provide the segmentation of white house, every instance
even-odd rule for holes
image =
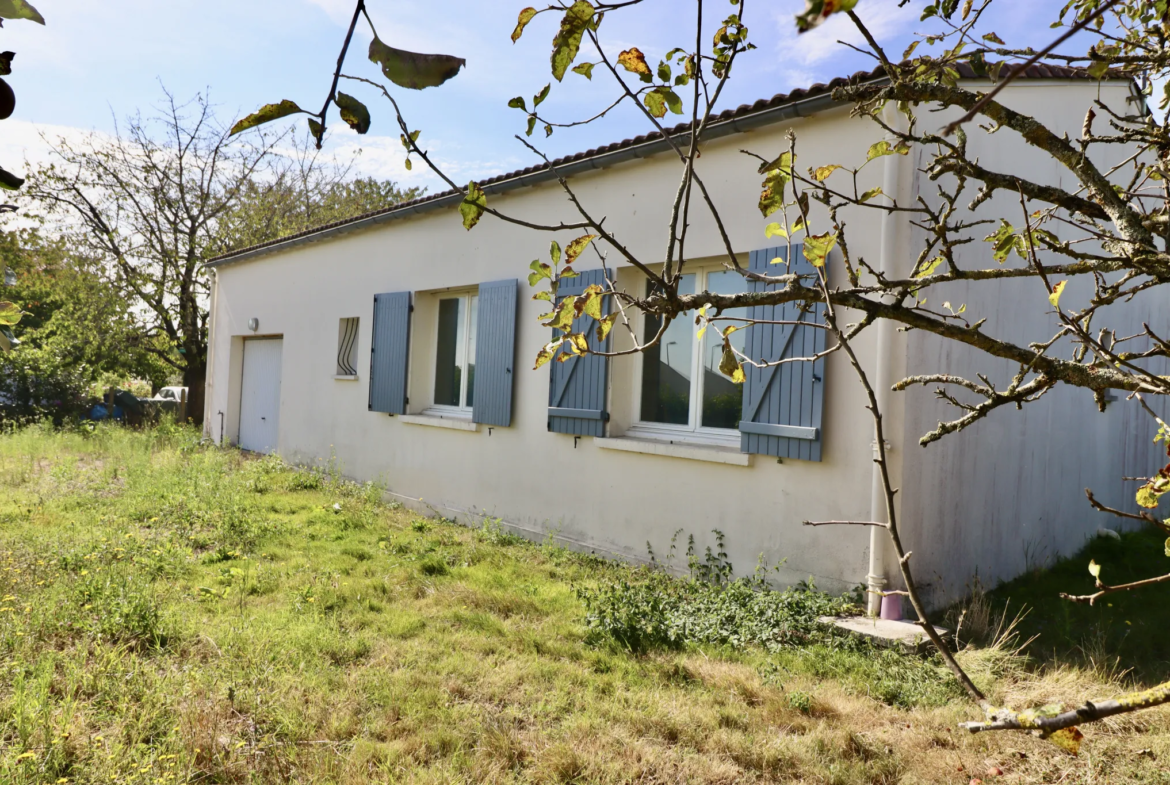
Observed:
[[[865,527],[802,527],[808,519],[882,520],[884,505],[874,490],[873,430],[862,392],[843,356],[751,374],[742,391],[716,371],[720,351],[684,318],[674,322],[659,351],[609,360],[595,356],[531,369],[538,350],[551,338],[525,280],[530,259],[546,256],[550,237],[488,216],[470,233],[459,225],[457,194],[443,193],[215,259],[206,421],[209,438],[306,463],[335,456],[347,476],[383,481],[391,494],[409,504],[475,525],[486,515],[536,539],[550,536],[573,547],[635,560],[665,549],[676,529],[693,534],[702,548],[719,529],[739,571],[750,571],[761,557],[779,566],[778,583],[808,580],[834,592],[898,574],[881,538],[874,554]],[[946,371],[1004,378],[1010,366],[965,348],[885,325],[866,331],[856,344],[883,396],[903,532],[919,577],[937,604],[964,592],[976,573],[989,585],[1078,548],[1103,522],[1084,502],[1086,486],[1111,505],[1128,506],[1134,489],[1120,478],[1144,474],[1155,459],[1147,423],[1123,403],[1098,413],[1088,393],[1062,389],[1020,411],[1006,411],[924,450],[917,438],[954,414],[927,389],[888,394],[890,384],[909,373]],[[744,263],[763,264],[776,253],[756,205],[760,176],[743,147],[771,157],[786,149],[789,128],[797,133],[800,164],[859,164],[881,130],[831,100],[830,83],[727,111],[714,123],[699,166]],[[555,161],[584,203],[641,259],[660,257],[680,165],[660,136],[649,134]],[[1091,102],[1099,97],[1121,107],[1132,97],[1129,82],[1096,81],[1039,67],[1003,91],[1003,100],[1075,135]],[[1041,293],[1016,286],[968,292],[956,283],[950,294],[996,334],[1049,336],[1052,324]],[[922,240],[907,220],[861,209],[848,218],[852,253],[891,273],[909,274]],[[521,218],[548,223],[574,217],[562,191],[543,166],[483,181],[491,205]],[[973,130],[970,150],[986,165],[1058,182],[1057,166],[1005,132],[991,136]],[[723,244],[705,211],[693,209],[688,248],[694,287],[743,287],[742,280],[719,266]],[[890,155],[865,169],[866,183],[908,202],[936,187],[919,174],[916,156]],[[821,330],[757,326],[746,337],[758,351],[805,353],[825,339]],[[612,253],[619,285],[632,290],[646,284]],[[980,207],[988,217],[1014,207],[1011,199]],[[990,254],[986,244],[975,243],[965,253]],[[838,259],[829,276],[845,276]],[[1164,308],[1145,315],[1164,322]]]

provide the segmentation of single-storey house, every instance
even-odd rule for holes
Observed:
[[[634,561],[665,552],[675,531],[693,534],[701,550],[718,530],[739,573],[750,572],[763,557],[778,585],[808,580],[829,591],[900,581],[885,538],[871,539],[871,527],[803,527],[803,520],[882,520],[885,503],[875,490],[874,433],[863,393],[843,355],[750,373],[742,388],[718,373],[719,349],[687,319],[677,319],[656,351],[607,359],[593,356],[532,368],[550,333],[538,320],[548,303],[531,300],[527,277],[530,259],[547,257],[550,236],[486,216],[472,232],[461,228],[455,192],[445,192],[215,258],[205,424],[210,439],[308,464],[333,457],[347,476],[382,482],[394,499],[474,526],[487,517],[528,536]],[[1130,507],[1136,485],[1121,478],[1145,475],[1157,459],[1147,420],[1123,400],[1099,412],[1087,391],[1058,390],[1020,411],[1006,410],[924,449],[918,437],[956,414],[928,388],[889,393],[891,384],[911,373],[937,372],[1010,378],[1010,364],[930,336],[883,325],[865,331],[855,344],[882,396],[902,529],[920,580],[936,605],[963,594],[977,577],[988,586],[1075,550],[1102,525],[1114,525],[1085,504],[1087,486],[1109,505]],[[779,249],[757,207],[761,176],[744,148],[772,158],[788,147],[787,131],[796,132],[800,165],[860,164],[882,130],[831,99],[837,80],[724,112],[714,120],[699,166],[743,263],[765,269]],[[681,165],[657,133],[571,155],[554,163],[584,202],[640,259],[659,259]],[[1123,108],[1136,97],[1127,80],[1093,80],[1076,71],[1034,67],[1003,91],[1000,99],[1075,135],[1095,98]],[[1054,322],[1037,287],[952,284],[947,297],[1004,337],[1049,337]],[[851,252],[891,274],[908,275],[922,246],[922,234],[903,216],[861,209],[848,216]],[[560,186],[544,164],[481,182],[492,207],[536,223],[576,220]],[[971,128],[969,147],[984,165],[1058,183],[1069,175],[1006,130],[992,135]],[[687,287],[743,287],[743,281],[720,265],[723,244],[708,214],[692,208]],[[935,198],[936,185],[921,173],[924,151],[881,158],[863,170],[862,187],[880,186],[904,203]],[[821,330],[758,324],[747,332],[747,345],[807,355],[826,341]],[[632,291],[646,284],[637,271],[610,253],[618,285]],[[980,217],[1008,215],[1019,203],[1005,195],[979,207]],[[989,244],[975,242],[962,251],[990,258]],[[965,84],[985,91],[988,80],[964,73]],[[830,279],[845,280],[840,258],[829,264]],[[580,287],[600,279],[585,262]],[[1144,318],[1165,321],[1165,309],[1149,309]],[[612,346],[629,345],[616,328]],[[851,79],[883,79],[878,71]],[[563,245],[579,232],[555,236]]]

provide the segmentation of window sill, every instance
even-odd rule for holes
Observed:
[[[599,448],[715,463],[746,467],[752,465],[753,455],[742,453],[736,448],[704,444],[682,444],[677,441],[673,443],[642,438],[620,437],[601,438],[596,436],[593,441]]]
[[[355,374],[353,375],[334,375],[332,379],[339,381],[357,381],[359,378],[359,376]]]
[[[474,432],[479,432],[479,424],[467,419],[455,417],[444,417],[432,415],[401,415],[396,419],[407,424],[450,429],[455,430]]]

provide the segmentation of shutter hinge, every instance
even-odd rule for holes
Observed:
[[[404,397],[404,404],[409,405],[410,401],[409,402],[409,397]]]

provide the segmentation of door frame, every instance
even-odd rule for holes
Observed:
[[[254,342],[278,340],[282,342],[281,351],[281,377],[280,381],[281,391],[277,403],[277,414],[278,418],[277,431],[277,442],[279,442],[279,417],[283,399],[283,341],[285,336],[280,333],[240,336],[242,340],[239,357],[239,388],[235,397],[236,409],[235,438],[234,443],[237,448],[243,450],[248,449],[241,446],[241,434],[244,422],[243,413],[243,398],[245,390],[245,376],[247,347],[250,342]],[[278,445],[273,445],[273,454],[277,452]]]

